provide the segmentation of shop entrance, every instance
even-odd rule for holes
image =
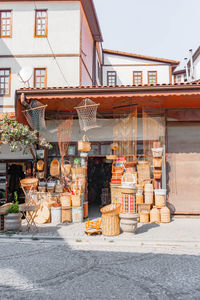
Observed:
[[[88,180],[88,197],[89,213],[89,217],[95,217],[99,215],[99,210],[102,206],[110,203],[110,183],[112,175],[112,163],[108,162],[105,157],[89,157],[88,160],[88,174],[87,172]]]

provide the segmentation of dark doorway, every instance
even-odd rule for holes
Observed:
[[[112,163],[108,162],[106,158],[100,157],[91,157],[93,158],[88,158],[88,196],[89,212],[89,216],[95,217],[99,215],[99,211],[102,206],[109,203],[110,199],[110,193],[109,193],[111,177],[112,175]],[[106,204],[106,198],[102,200],[102,191],[104,195],[105,198],[106,196],[105,190],[106,191],[108,191],[108,196],[107,194],[108,199]]]

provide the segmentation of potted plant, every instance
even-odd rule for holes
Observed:
[[[19,205],[17,201],[14,203],[9,207],[7,215],[5,217],[5,230],[8,231],[20,231],[21,229],[21,213],[19,211]]]

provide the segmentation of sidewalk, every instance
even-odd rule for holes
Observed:
[[[84,233],[85,226],[84,223],[78,224],[60,224],[56,226],[51,224],[39,225],[38,228],[38,232],[26,232],[24,224],[22,227],[22,232],[18,233],[0,233],[0,238],[24,239],[47,240],[63,240],[70,244],[75,243],[82,242],[94,244],[100,244],[114,242],[115,244],[126,245],[169,245],[173,246],[180,245],[200,247],[200,218],[173,218],[171,222],[166,224],[156,224],[152,223],[144,224],[139,223],[136,234],[125,233],[112,237],[108,237],[101,235],[93,236],[89,236]]]

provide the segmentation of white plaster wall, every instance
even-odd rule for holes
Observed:
[[[196,80],[200,79],[200,56],[198,56],[196,60],[194,62],[194,76],[195,80]]]
[[[15,105],[15,90],[24,87],[24,84],[20,82],[17,75],[21,68],[29,66],[33,69],[34,67],[43,68],[47,68],[47,86],[51,87],[51,86],[55,87],[64,86],[79,86],[80,62],[80,57],[57,57],[55,61],[53,57],[39,57],[35,58],[7,58],[6,60],[0,57],[0,68],[11,68],[11,97],[0,97],[0,105]],[[1,108],[0,111],[3,112],[14,112],[14,108]],[[33,87],[33,76],[29,82],[30,86]],[[63,78],[62,72],[65,76]],[[56,60],[57,60],[58,64],[57,66]],[[61,73],[60,68],[62,71]]]
[[[132,85],[133,83],[133,72],[136,71],[142,71],[143,77],[143,84],[148,84],[148,71],[157,71],[157,83],[160,84],[165,83],[169,83],[169,67],[170,66],[162,64],[164,65],[160,65],[138,66],[113,66],[109,67],[107,66],[103,66],[103,84],[107,86],[107,71],[116,71],[117,73],[117,85]]]
[[[131,57],[119,55],[114,54],[110,54],[104,53],[104,64],[107,65],[124,64],[158,64],[164,64],[164,63],[156,61]]]
[[[12,10],[13,18],[13,23],[12,38],[8,38],[0,39],[0,55],[19,54],[52,54],[48,41],[49,40],[54,53],[59,54],[59,53],[66,54],[80,54],[80,5],[79,1],[67,1],[51,2],[45,1],[40,2],[36,1],[36,8],[33,1],[17,1],[13,2],[0,3],[0,10]],[[45,38],[34,38],[35,12],[35,8],[40,9],[48,9],[48,40]]]
[[[133,85],[133,71],[143,71],[143,84],[148,84],[148,71],[157,71],[157,83],[160,84],[165,83],[169,83],[169,64],[160,62],[143,59],[135,58],[124,56],[109,54],[104,54],[103,78],[103,84],[107,86],[107,71],[117,71],[117,85]]]

